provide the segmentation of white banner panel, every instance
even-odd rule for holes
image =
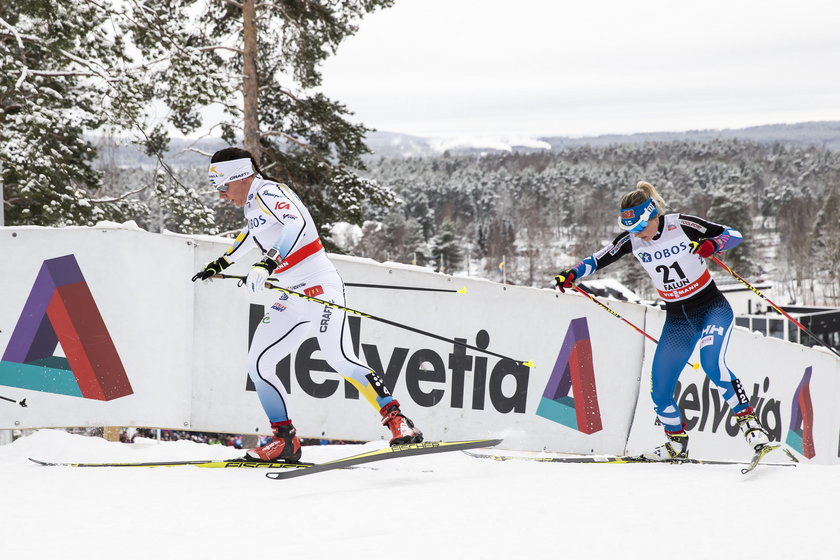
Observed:
[[[104,425],[181,427],[189,423],[192,322],[192,287],[182,279],[191,272],[193,249],[189,240],[122,228],[68,228],[0,227],[0,248],[5,264],[0,286],[3,304],[0,309],[0,394],[17,400],[26,398],[27,408],[0,402],[0,428]]]

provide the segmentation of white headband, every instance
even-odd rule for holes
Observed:
[[[253,175],[254,171],[250,158],[241,158],[234,160],[212,163],[209,165],[208,175],[210,182],[213,187],[217,187],[224,184]]]

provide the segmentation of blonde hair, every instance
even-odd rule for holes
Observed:
[[[621,200],[620,209],[630,208],[639,205],[649,198],[653,199],[660,215],[665,214],[666,203],[653,186],[653,185],[645,181],[639,181],[636,186],[636,189],[626,194]]]

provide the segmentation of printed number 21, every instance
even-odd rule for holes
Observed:
[[[670,269],[672,269],[676,272],[680,279],[685,279],[686,277],[678,263],[676,262],[669,266],[661,265],[657,266],[655,270],[663,274],[663,283],[666,284],[670,283],[674,281],[669,273]]]

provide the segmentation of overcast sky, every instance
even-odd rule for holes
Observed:
[[[818,120],[840,120],[840,2],[809,0],[707,0],[700,2],[649,0],[396,0],[395,6],[363,18],[358,34],[346,40],[323,67],[324,92],[356,113],[355,120],[380,130],[427,136],[463,134],[585,135],[739,127]]]

